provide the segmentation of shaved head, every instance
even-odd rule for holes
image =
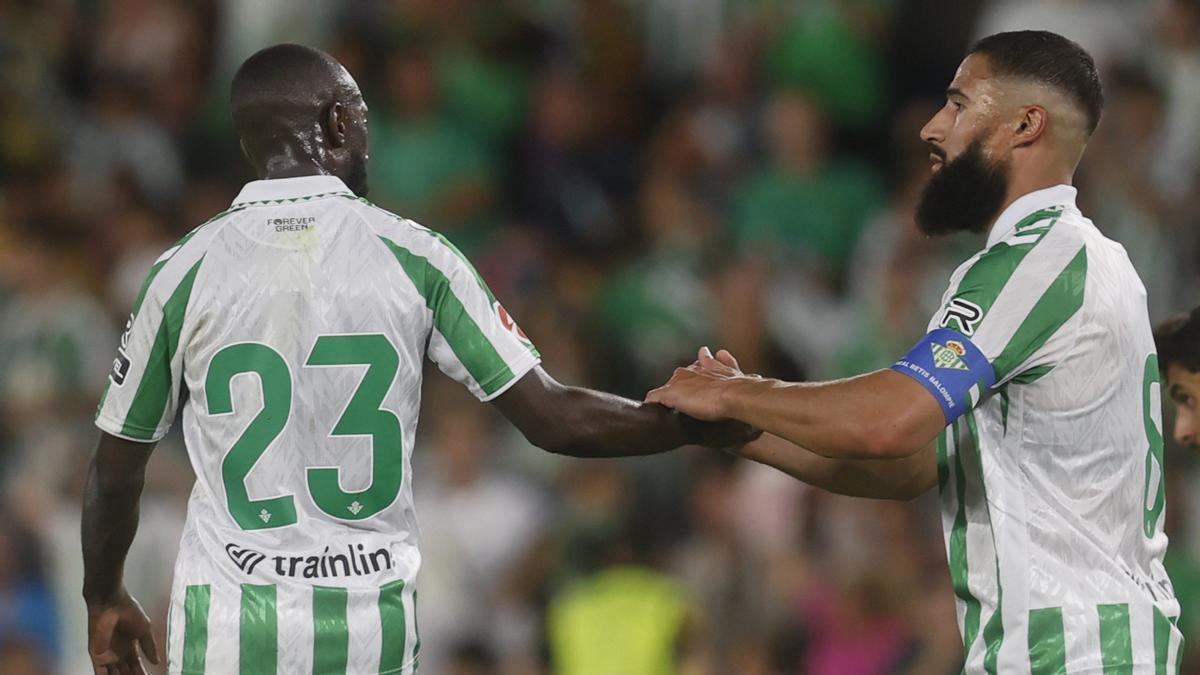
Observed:
[[[347,70],[327,53],[299,44],[280,44],[259,51],[247,59],[236,72],[231,85],[231,104],[233,121],[247,157],[261,178],[276,178],[320,173],[337,176],[355,193],[364,196],[367,191],[366,168],[367,159],[366,106],[356,83]]]

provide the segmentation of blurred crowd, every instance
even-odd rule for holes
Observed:
[[[746,369],[791,379],[836,377],[887,366],[922,334],[954,267],[982,245],[974,236],[928,241],[913,226],[914,206],[930,167],[917,131],[942,103],[942,93],[972,39],[1001,30],[1036,27],[1062,32],[1093,52],[1106,79],[1107,110],[1078,175],[1081,207],[1109,236],[1123,242],[1146,283],[1154,321],[1200,302],[1200,1],[1185,0],[0,0],[0,607],[0,663],[5,673],[88,673],[78,536],[82,480],[96,434],[90,421],[123,324],[150,263],[183,234],[226,207],[250,174],[228,119],[228,81],[241,60],[262,46],[289,40],[327,49],[357,78],[370,107],[372,201],[442,232],[464,250],[541,350],[547,370],[562,380],[640,397],[705,344],[731,349]],[[422,670],[433,675],[720,675],[956,674],[962,661],[935,494],[904,504],[833,497],[760,466],[696,449],[635,461],[570,461],[543,453],[434,369],[428,375],[414,465],[424,561],[418,601]],[[126,581],[163,631],[173,560],[193,479],[177,430],[154,455]],[[1193,457],[1174,447],[1168,453],[1170,568],[1182,601],[1192,673],[1200,661],[1200,486]]]

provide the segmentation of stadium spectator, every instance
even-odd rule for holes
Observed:
[[[24,643],[40,652],[41,657],[52,662],[60,654],[60,636],[58,630],[58,619],[51,590],[46,582],[43,552],[30,532],[25,531],[11,523],[0,523],[0,643],[13,643],[13,649],[20,651],[15,645]]]
[[[406,213],[419,222],[437,223],[439,228],[452,230],[483,223],[491,214],[494,167],[485,149],[472,137],[455,128],[442,113],[439,86],[430,56],[420,39],[411,40],[408,47],[388,57],[382,67],[384,72],[383,103],[389,113],[372,130],[371,149],[375,170],[372,193],[381,205]]]
[[[1164,377],[1164,398],[1168,398],[1176,404],[1173,437],[1178,444],[1185,447],[1197,447],[1200,443],[1200,308],[1196,308],[1189,315],[1176,317],[1161,324],[1156,331],[1156,342],[1158,349],[1158,363]]]

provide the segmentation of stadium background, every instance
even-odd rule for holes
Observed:
[[[1179,0],[702,0],[114,1],[0,0],[0,481],[0,669],[7,673],[86,673],[78,534],[81,484],[95,435],[91,415],[132,300],[151,262],[178,237],[226,206],[249,175],[226,110],[229,77],[243,58],[264,45],[289,40],[326,48],[357,77],[371,108],[371,198],[442,232],[464,249],[541,349],[548,370],[563,380],[640,397],[704,344],[731,348],[747,369],[793,378],[828,378],[885,366],[919,337],[953,267],[980,245],[976,238],[925,241],[911,224],[914,201],[929,168],[918,134],[974,36],[1031,26],[1063,32],[1092,50],[1106,78],[1108,109],[1079,174],[1080,205],[1107,234],[1123,242],[1146,281],[1154,320],[1199,302],[1200,2]],[[423,532],[419,611],[424,671],[435,675],[669,673],[854,675],[956,673],[961,653],[934,495],[906,505],[832,497],[758,466],[693,449],[631,462],[575,461],[535,451],[498,416],[432,370],[417,442],[415,487]],[[163,629],[171,569],[192,478],[180,437],[173,431],[153,459],[126,582]],[[1169,448],[1170,566],[1184,609],[1193,673],[1200,667],[1200,490],[1193,456]]]

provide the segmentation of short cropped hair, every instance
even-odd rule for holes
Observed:
[[[246,59],[234,74],[230,88],[231,102],[235,111],[247,102],[284,99],[320,102],[331,93],[347,96],[350,92],[342,91],[338,76],[341,67],[335,59],[323,51],[300,44],[284,43],[263,48]]]
[[[1097,67],[1091,55],[1078,44],[1058,34],[1046,31],[1027,30],[1001,33],[982,38],[971,49],[969,53],[987,56],[990,67],[999,75],[1031,80],[1051,86],[1070,96],[1086,115],[1089,134],[1094,132],[1100,120],[1104,103],[1103,91]]]
[[[1154,336],[1161,370],[1165,374],[1172,365],[1178,365],[1190,372],[1200,373],[1200,306],[1188,314],[1180,315],[1164,321],[1156,328]]]

